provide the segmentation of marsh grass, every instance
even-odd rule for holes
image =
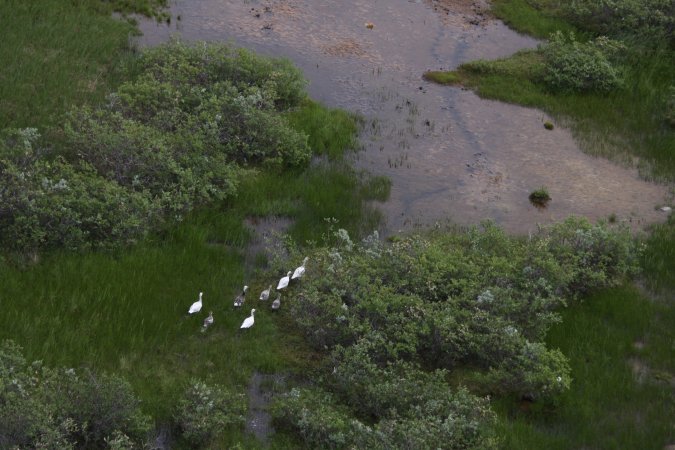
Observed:
[[[21,127],[53,125],[59,120],[61,114],[72,105],[100,100],[118,80],[121,55],[129,51],[129,36],[134,30],[129,23],[114,19],[109,14],[110,10],[101,6],[104,2],[87,1],[77,2],[65,2],[46,0],[37,0],[28,2],[11,0],[0,2],[0,15],[3,19],[2,24],[0,52],[0,120],[3,127]]]
[[[659,449],[672,442],[672,419],[673,415],[672,388],[664,374],[672,378],[675,373],[675,359],[672,353],[672,343],[675,338],[672,326],[675,321],[675,311],[672,307],[647,299],[631,286],[597,292],[564,312],[562,322],[549,331],[548,344],[561,349],[570,360],[573,379],[572,388],[551,405],[521,404],[514,399],[503,399],[494,404],[502,418],[498,432],[504,439],[503,448],[524,449],[557,449],[582,448],[604,449],[623,448]]]

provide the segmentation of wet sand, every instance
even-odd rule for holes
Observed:
[[[665,200],[666,187],[640,180],[636,172],[581,152],[568,129],[558,126],[549,132],[542,124],[551,118],[537,110],[481,99],[468,90],[438,86],[420,78],[426,70],[450,69],[470,60],[499,58],[538,44],[534,39],[516,33],[489,17],[484,3],[465,0],[360,0],[328,1],[288,0],[176,0],[170,8],[174,19],[169,26],[148,21],[141,22],[140,46],[155,45],[176,34],[189,41],[202,40],[230,42],[272,56],[288,57],[305,72],[310,96],[328,105],[361,113],[368,121],[361,138],[364,149],[355,156],[355,165],[377,175],[386,175],[392,179],[391,199],[380,206],[386,217],[383,234],[446,222],[468,225],[490,218],[512,233],[527,233],[541,224],[562,219],[574,213],[595,220],[611,216],[637,227],[666,218],[654,208]],[[529,192],[545,185],[553,198],[546,209],[537,209],[528,202]]]

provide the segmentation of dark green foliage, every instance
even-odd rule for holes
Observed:
[[[671,44],[675,43],[675,12],[672,0],[610,0],[606,1],[588,0],[580,0],[571,2],[562,2],[561,13],[573,22],[595,33],[619,36],[638,36],[646,42],[656,43],[660,41],[670,41]]]
[[[3,208],[0,212],[0,229],[4,246],[24,254],[50,248],[82,249],[125,245],[136,240],[167,220],[180,220],[195,207],[230,198],[235,192],[244,167],[257,166],[272,167],[305,166],[311,155],[307,135],[290,125],[281,111],[298,105],[305,98],[302,74],[287,61],[263,58],[245,50],[238,50],[225,45],[203,43],[192,47],[174,41],[143,53],[134,64],[135,78],[125,83],[100,106],[75,108],[68,116],[64,127],[60,153],[43,148],[34,129],[8,131],[0,146]],[[353,140],[355,120],[348,117],[323,134],[325,139],[338,134]],[[315,113],[320,123],[327,122],[330,111],[322,115]],[[317,136],[318,125],[305,126]],[[315,105],[313,111],[324,111]]]
[[[548,86],[555,90],[570,92],[582,92],[587,91],[608,92],[622,85],[622,76],[620,71],[611,61],[612,57],[616,55],[622,48],[621,44],[603,37],[584,43],[577,41],[573,33],[566,35],[560,32],[556,32],[549,37],[549,42],[542,48],[546,66],[546,73],[544,79]]]
[[[620,283],[635,270],[638,250],[627,229],[614,231],[574,218],[542,230],[527,240],[509,237],[489,222],[468,232],[401,238],[386,247],[374,235],[356,245],[343,229],[325,236],[327,247],[311,257],[312,277],[305,280],[295,302],[288,305],[296,322],[315,348],[332,350],[332,373],[324,378],[323,385],[335,395],[322,401],[333,403],[314,410],[317,393],[290,395],[285,411],[285,420],[315,445],[356,446],[366,436],[388,448],[459,448],[492,442],[489,433],[490,417],[481,399],[452,389],[446,381],[456,375],[469,380],[478,391],[503,395],[514,394],[540,400],[552,400],[568,389],[572,380],[567,359],[560,351],[546,347],[544,339],[549,326],[560,321],[559,308],[587,290]],[[314,428],[334,417],[338,427],[324,435]],[[454,417],[454,428],[450,429],[446,417]],[[336,439],[342,444],[329,444]]]
[[[545,206],[551,199],[550,195],[548,192],[547,188],[542,186],[536,190],[530,193],[529,200],[534,204],[540,206]]]
[[[554,124],[548,121],[544,123],[544,127],[548,130],[553,130],[554,128]]]
[[[224,428],[231,425],[243,425],[246,406],[244,394],[225,391],[222,387],[216,385],[210,386],[199,380],[192,379],[178,403],[174,418],[183,438],[193,446],[203,448],[220,433],[222,433]]]
[[[155,215],[154,208],[147,196],[125,189],[115,182],[99,176],[86,164],[77,168],[67,163],[59,156],[52,157],[46,149],[40,147],[36,130],[26,129],[7,132],[0,142],[0,245],[9,250],[30,253],[46,248],[59,248],[78,249],[106,247],[133,242],[143,236],[153,222]]]
[[[20,348],[10,341],[4,341],[0,347],[0,448],[34,448],[57,449],[77,448],[88,449],[104,448],[107,439],[123,434],[136,443],[143,442],[150,427],[149,419],[140,412],[139,403],[127,382],[115,376],[97,375],[88,371],[79,372],[72,369],[49,369],[39,362],[29,363],[23,358]]]

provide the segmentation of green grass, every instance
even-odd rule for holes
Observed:
[[[288,113],[287,118],[290,124],[297,129],[307,132],[311,130],[309,144],[315,155],[326,155],[331,159],[340,159],[346,150],[356,149],[357,145],[356,133],[361,125],[362,119],[354,114],[338,109],[328,109],[313,101],[307,99],[302,106]]]
[[[28,2],[11,0],[0,2],[0,17],[3,17],[2,42],[0,49],[0,118],[3,127],[21,127],[53,125],[71,105],[100,100],[114,83],[121,55],[129,50],[129,34],[134,30],[129,24],[98,12],[92,8],[93,1],[86,2],[65,2],[45,0],[37,0]]]
[[[458,84],[462,81],[459,76],[456,72],[434,71],[429,71],[424,73],[423,78],[429,81],[435,82],[439,84],[451,85]]]
[[[512,28],[520,32],[544,39],[554,32],[558,30],[565,32],[572,31],[579,34],[579,30],[573,25],[558,17],[559,9],[557,2],[549,1],[539,2],[535,4],[542,3],[547,6],[547,14],[542,14],[542,12],[534,7],[526,0],[492,0],[491,10],[495,16],[503,21]]]
[[[546,187],[543,186],[531,192],[529,196],[529,200],[533,203],[540,205],[546,205],[551,199],[550,195]]]
[[[563,315],[563,323],[556,326],[549,332],[548,345],[561,349],[570,360],[573,382],[571,389],[560,397],[555,405],[531,405],[529,410],[511,399],[503,399],[495,405],[500,415],[499,434],[504,439],[503,448],[514,449],[560,449],[581,448],[604,449],[661,449],[667,444],[672,444],[674,438],[672,425],[675,409],[672,387],[664,378],[675,376],[675,353],[673,353],[675,310],[672,306],[656,303],[644,297],[632,287],[627,286],[597,293],[586,298],[584,302],[567,309]],[[642,382],[637,382],[632,365],[642,364],[648,369]],[[644,348],[639,349],[635,343],[643,343]]]

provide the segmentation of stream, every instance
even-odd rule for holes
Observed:
[[[590,156],[580,151],[569,129],[557,124],[554,130],[545,130],[543,123],[552,119],[538,110],[478,98],[472,91],[436,85],[421,79],[426,70],[451,69],[466,61],[505,57],[521,49],[537,47],[538,41],[516,33],[484,12],[485,5],[465,0],[174,0],[171,6],[171,24],[142,20],[139,25],[143,34],[138,40],[140,47],[156,45],[176,35],[187,41],[226,41],[270,56],[290,58],[306,75],[310,96],[327,105],[363,114],[367,122],[360,138],[363,148],[354,158],[355,166],[392,179],[391,199],[377,206],[387,218],[381,233],[388,234],[447,222],[468,226],[489,218],[511,233],[529,233],[539,225],[561,220],[573,214],[596,220],[612,215],[636,228],[666,218],[654,207],[665,201],[666,187],[641,180],[635,170],[623,168],[605,159]],[[545,185],[553,198],[546,209],[535,208],[527,199],[530,192]]]

